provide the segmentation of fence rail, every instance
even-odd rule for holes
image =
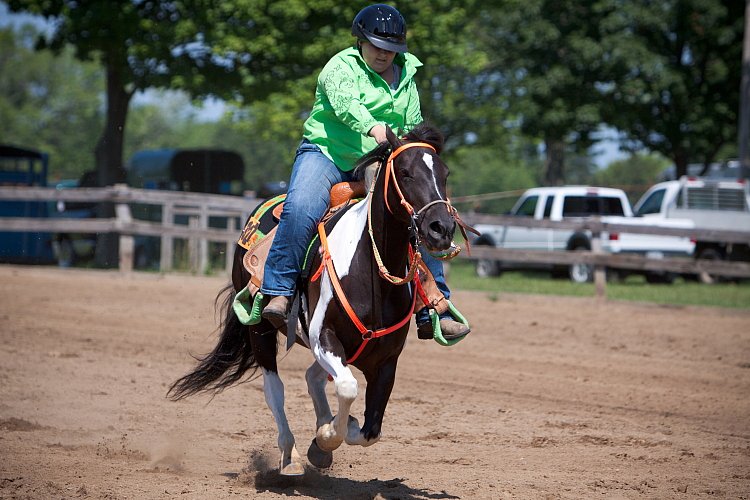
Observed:
[[[138,236],[161,237],[160,269],[168,272],[172,267],[174,238],[189,239],[191,270],[201,272],[208,266],[208,241],[226,244],[225,269],[231,273],[232,257],[241,226],[251,210],[262,200],[219,195],[137,189],[119,185],[113,187],[68,189],[13,187],[0,187],[0,200],[98,202],[115,203],[115,218],[93,219],[0,217],[0,231],[115,233],[120,235],[120,269],[126,272],[133,269],[133,237]],[[504,216],[469,214],[463,218],[473,226],[479,223],[528,227],[590,231],[592,235],[592,251],[559,252],[529,251],[473,246],[471,257],[464,252],[461,257],[471,259],[493,259],[501,261],[565,265],[580,263],[596,266],[595,278],[598,293],[604,294],[604,268],[610,268],[720,275],[739,278],[750,278],[750,264],[743,262],[712,261],[683,258],[669,258],[657,259],[636,255],[609,254],[602,251],[601,234],[614,232],[674,236],[731,243],[750,244],[750,231],[701,230],[605,223],[597,219],[554,221]],[[161,220],[156,222],[133,219],[131,205],[138,204],[161,206]],[[209,227],[209,219],[217,217],[226,218],[228,227],[222,228]],[[179,215],[187,218],[188,224],[177,224],[174,218]]]
[[[225,244],[225,269],[231,273],[232,258],[240,227],[260,199],[198,193],[146,190],[117,185],[112,187],[63,189],[28,187],[0,187],[0,201],[33,201],[52,202],[59,201],[115,204],[115,218],[67,218],[63,216],[42,218],[0,217],[0,231],[20,231],[64,233],[116,233],[120,235],[119,256],[119,267],[121,271],[131,271],[134,266],[134,236],[156,236],[161,239],[159,264],[162,271],[170,271],[173,266],[174,239],[188,239],[190,269],[195,272],[205,271],[208,267],[208,242],[217,242]],[[161,207],[161,220],[157,222],[134,219],[130,205],[153,205]],[[225,218],[227,228],[209,227],[209,219]],[[187,224],[175,223],[175,216],[185,216]]]
[[[498,248],[485,246],[472,246],[471,255],[461,254],[465,259],[490,259],[499,261],[557,265],[585,264],[594,266],[594,279],[598,296],[606,295],[606,269],[626,269],[640,271],[653,271],[700,275],[722,276],[733,278],[750,278],[750,262],[706,260],[689,258],[654,258],[643,255],[607,253],[603,251],[602,235],[614,233],[626,233],[681,237],[704,241],[738,244],[750,244],[750,231],[736,231],[687,228],[671,228],[652,225],[645,226],[602,222],[598,217],[586,219],[555,221],[534,219],[530,217],[498,216],[479,214],[469,214],[463,218],[471,225],[484,224],[533,228],[541,228],[590,232],[592,240],[592,251],[534,251]]]

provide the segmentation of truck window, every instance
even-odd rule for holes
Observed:
[[[664,189],[660,189],[651,193],[643,202],[639,207],[637,211],[636,215],[643,215],[657,213],[661,212],[661,207],[662,203],[666,190]]]
[[[686,208],[693,209],[716,210],[743,211],[745,208],[745,197],[743,189],[722,188],[715,185],[707,185],[704,187],[688,187],[687,192],[687,201]]]
[[[591,196],[565,196],[563,203],[563,217],[586,217],[594,215],[624,215],[622,204],[620,199],[615,197]]]
[[[548,196],[545,203],[543,218],[547,219],[550,217],[554,198],[553,196]]]
[[[523,216],[533,217],[535,213],[535,209],[538,201],[538,195],[533,195],[526,198],[521,204],[514,212],[514,215]]]

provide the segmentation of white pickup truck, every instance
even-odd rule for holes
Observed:
[[[745,231],[750,232],[750,189],[746,180],[730,180],[693,177],[683,177],[678,180],[659,183],[650,188],[635,205],[635,215],[651,223],[660,223],[678,220],[689,220],[696,229],[714,230]],[[701,259],[750,261],[750,246],[746,243],[728,243],[708,238],[703,238],[695,243],[694,257]],[[711,276],[701,276],[702,281],[712,281]]]
[[[534,188],[527,190],[518,200],[509,215],[551,221],[572,220],[597,216],[604,222],[623,224],[646,224],[650,221],[634,218],[629,200],[622,190],[613,188],[580,186]],[[476,228],[483,234],[472,243],[476,245],[488,245],[501,248],[525,250],[560,251],[591,250],[591,235],[585,231],[579,231],[545,228],[535,228],[507,225],[476,224]],[[694,244],[687,238],[627,233],[602,235],[603,250],[614,253],[635,253],[657,258],[669,256],[692,256]],[[525,263],[514,263],[485,259],[479,259],[476,264],[476,275],[483,277],[499,275],[504,269],[532,267]],[[551,271],[555,276],[567,276],[574,282],[592,281],[593,267],[583,264],[575,264],[570,266],[552,266]],[[669,275],[653,272],[645,275],[650,282],[669,281]],[[661,221],[666,227],[692,227],[691,221]]]

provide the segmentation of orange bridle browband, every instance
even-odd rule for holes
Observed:
[[[386,166],[384,192],[384,197],[386,206],[390,213],[393,213],[388,201],[388,191],[389,181],[392,182],[400,199],[400,203],[406,209],[410,216],[414,214],[414,210],[411,204],[405,198],[396,179],[394,168],[394,159],[405,150],[416,147],[421,147],[429,149],[436,153],[436,149],[430,144],[422,142],[413,142],[404,144],[392,151],[386,162]],[[445,203],[450,206],[450,204],[444,200],[436,200],[426,206],[438,203]],[[418,212],[421,213],[427,207],[424,207]]]
[[[413,221],[415,232],[417,229],[417,220],[422,213],[432,206],[438,204],[445,204],[449,214],[453,217],[460,229],[466,243],[467,253],[470,253],[469,239],[466,233],[467,229],[478,236],[480,233],[470,226],[465,223],[460,217],[457,210],[452,205],[449,199],[444,200],[440,199],[428,203],[415,213],[413,207],[405,198],[396,179],[394,168],[394,161],[397,156],[407,149],[415,147],[422,147],[427,148],[436,153],[436,149],[432,145],[422,142],[413,142],[404,144],[395,149],[389,156],[386,162],[384,193],[385,204],[390,213],[393,213],[388,201],[388,191],[389,181],[392,181],[395,188],[400,199],[400,203],[407,211]]]

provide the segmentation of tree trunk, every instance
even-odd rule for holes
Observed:
[[[123,156],[124,133],[129,103],[133,93],[126,91],[122,76],[121,69],[111,62],[107,62],[106,70],[107,80],[107,104],[105,128],[95,148],[95,155],[98,185],[102,187],[125,181],[125,173],[122,160]],[[114,267],[118,265],[118,235],[110,233],[98,234],[95,257],[96,265],[100,267]],[[97,208],[97,217],[104,218],[114,218],[114,205],[110,203],[102,203]]]
[[[544,172],[544,185],[549,186],[562,185],[564,182],[564,167],[565,145],[564,141],[558,138],[547,137],[545,140],[546,156]]]
[[[684,148],[678,146],[674,151],[675,173],[675,179],[678,179],[682,176],[687,175],[688,156]]]

